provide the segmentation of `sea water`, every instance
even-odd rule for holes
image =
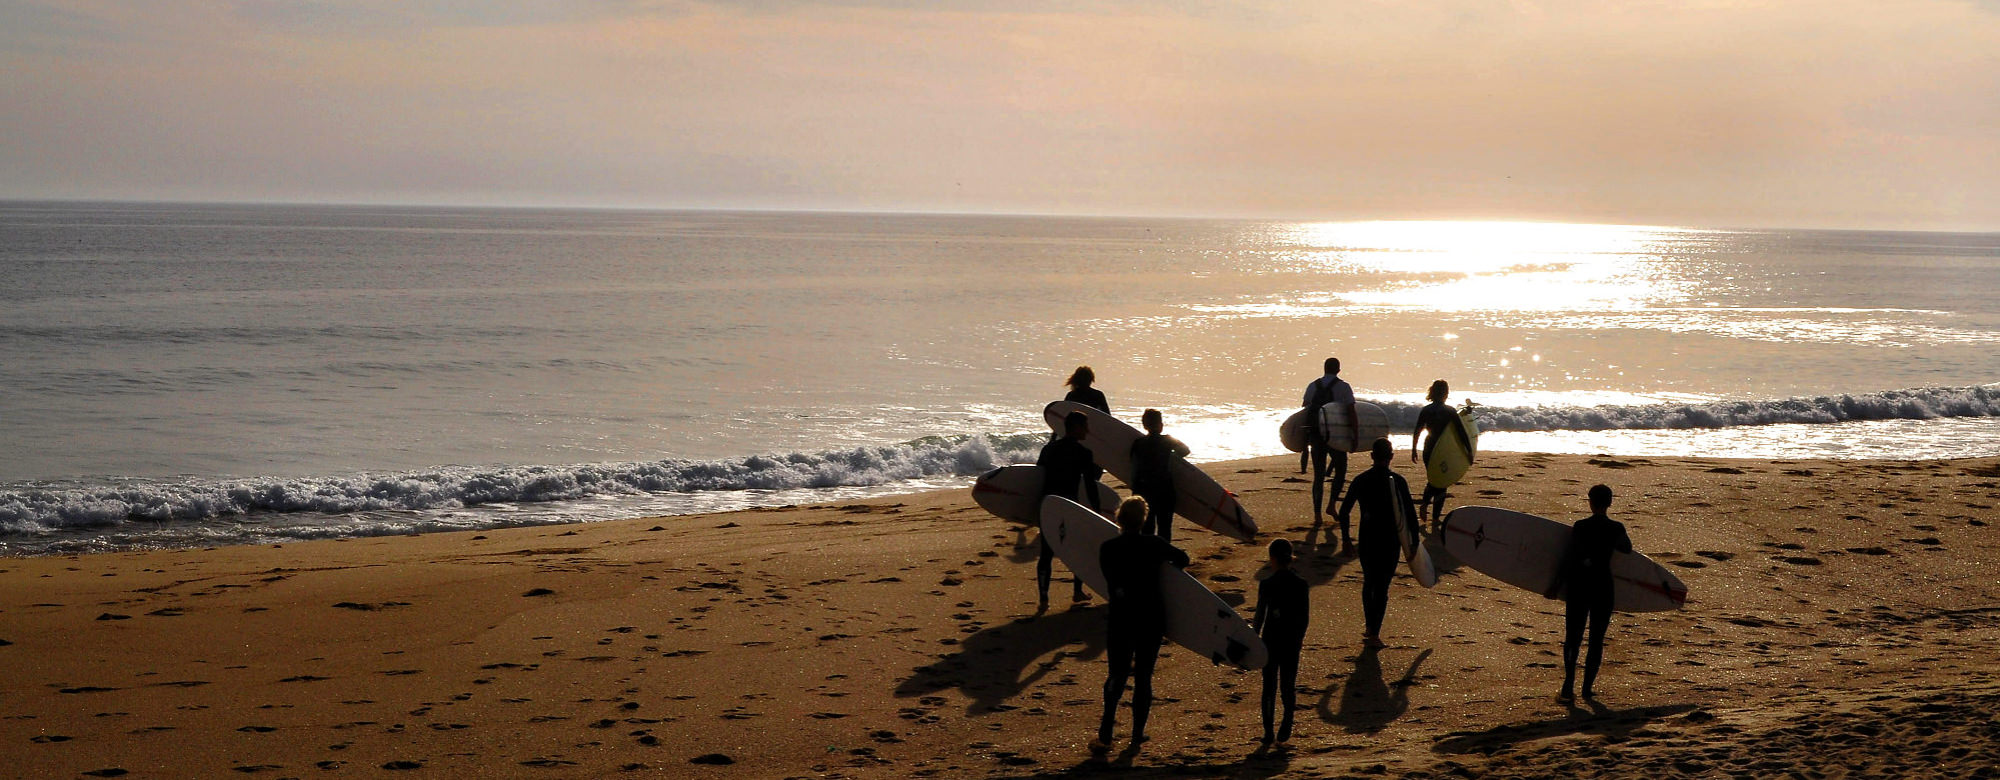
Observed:
[[[1201,462],[1282,453],[1275,429],[1331,355],[1360,396],[1389,408],[1401,446],[1433,378],[1481,407],[1482,448],[1633,455],[1924,458],[2000,455],[2000,234],[1791,231],[1514,223],[1168,220],[1031,217],[39,203],[0,203],[0,552],[31,553],[257,542],[610,519],[819,501],[960,485],[988,467],[1031,459],[1048,434],[1040,412],[1076,365],[1091,364],[1120,417],[1157,407]]]

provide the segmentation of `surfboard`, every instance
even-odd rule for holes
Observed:
[[[976,503],[998,517],[1023,524],[1038,525],[1042,497],[1043,473],[1041,467],[1034,465],[1012,465],[994,469],[981,475],[973,485],[972,494]],[[1098,482],[1099,513],[1107,517],[1113,516],[1121,500],[1119,495],[1113,488]]]
[[[1194,465],[1182,460],[1175,463],[1172,473],[1177,495],[1175,513],[1207,529],[1247,543],[1254,540],[1257,530],[1255,522],[1238,502],[1236,496]],[[1130,425],[1100,410],[1076,402],[1056,401],[1045,407],[1045,419],[1058,434],[1064,430],[1063,420],[1070,412],[1082,412],[1088,417],[1090,432],[1082,441],[1092,452],[1097,464],[1130,485],[1135,477],[1130,457],[1131,445],[1145,434]]]
[[[1406,561],[1412,575],[1423,587],[1430,588],[1436,586],[1438,574],[1429,553],[1422,544],[1423,539],[1402,499],[1391,501],[1395,522]]]
[[[1525,513],[1493,507],[1467,506],[1449,512],[1440,531],[1447,552],[1459,561],[1498,580],[1538,594],[1545,593],[1555,580],[1571,529],[1568,524]],[[1679,610],[1687,600],[1687,589],[1675,575],[1642,554],[1615,553],[1610,563],[1614,582],[1613,609],[1625,613]]]
[[[1321,430],[1333,449],[1346,452],[1366,452],[1375,440],[1389,436],[1389,421],[1386,411],[1372,403],[1358,401],[1352,404],[1354,419],[1350,420],[1348,404],[1330,403],[1321,406]]]
[[[1309,421],[1307,411],[1302,409],[1287,417],[1281,424],[1280,431],[1281,442],[1288,450],[1294,452],[1301,452],[1307,449],[1309,442]]]
[[[1268,650],[1249,624],[1239,616],[1231,606],[1183,570],[1162,563],[1160,574],[1167,619],[1166,637],[1216,664],[1228,663],[1246,670],[1262,669],[1268,658]],[[1073,501],[1057,496],[1045,497],[1041,512],[1042,534],[1065,565],[1092,590],[1108,600],[1110,591],[1100,564],[1099,548],[1121,532],[1115,524]]]
[[[1430,487],[1435,488],[1449,487],[1464,477],[1475,456],[1479,430],[1469,403],[1466,408],[1459,410],[1453,421],[1446,425],[1426,462],[1427,479]]]

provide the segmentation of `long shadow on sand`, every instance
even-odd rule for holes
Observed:
[[[1414,682],[1420,666],[1433,652],[1425,648],[1411,662],[1401,677],[1392,682],[1384,682],[1378,648],[1365,648],[1354,658],[1355,666],[1343,686],[1338,713],[1332,710],[1332,687],[1327,690],[1317,708],[1322,721],[1341,725],[1350,734],[1377,732],[1402,715],[1408,708],[1407,690]]]
[[[1634,708],[1620,711],[1593,704],[1589,711],[1572,707],[1568,717],[1519,724],[1499,726],[1480,732],[1455,732],[1439,739],[1433,747],[1434,752],[1442,754],[1489,754],[1520,743],[1575,734],[1591,734],[1621,738],[1638,728],[1652,721],[1698,709],[1694,704],[1663,705]]]
[[[955,687],[972,700],[967,709],[968,714],[987,712],[1062,666],[1064,658],[1091,660],[1104,654],[1106,607],[1088,605],[1038,617],[1025,617],[981,630],[966,638],[955,653],[917,669],[894,690],[898,698],[916,697]],[[1089,699],[1099,697],[1098,681],[1086,685]]]
[[[1110,760],[1090,759],[1063,769],[1027,774],[1001,776],[1006,780],[1052,780],[1058,778],[1088,778],[1113,776],[1123,778],[1233,778],[1241,780],[1258,780],[1285,775],[1291,764],[1291,752],[1286,750],[1260,749],[1236,761],[1218,761],[1207,757],[1202,764],[1189,761],[1177,762],[1176,758],[1153,758],[1148,760],[1165,762],[1142,766],[1138,762],[1143,749],[1128,748]]]

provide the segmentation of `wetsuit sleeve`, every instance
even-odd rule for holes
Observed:
[[[1616,534],[1613,540],[1615,549],[1620,552],[1629,553],[1634,553],[1633,547],[1626,529],[1621,522],[1614,524]]]
[[[1185,551],[1162,541],[1168,552],[1168,561],[1178,568],[1185,569],[1192,561]]]
[[[1272,581],[1270,577],[1259,584],[1258,593],[1258,600],[1254,611],[1252,623],[1253,632],[1261,635],[1271,597]]]
[[[1352,506],[1356,503],[1366,472],[1362,475],[1355,477],[1350,484],[1342,501],[1337,515],[1342,518],[1349,518]]]
[[[1543,594],[1545,598],[1554,599],[1560,597],[1574,563],[1574,558],[1577,553],[1577,546],[1575,542],[1576,531],[1573,526],[1571,531],[1565,538],[1563,551],[1559,558],[1559,564],[1549,587]]]

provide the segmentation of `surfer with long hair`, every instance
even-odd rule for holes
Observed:
[[[1065,382],[1065,386],[1070,388],[1063,400],[1080,403],[1107,413],[1111,413],[1107,398],[1103,392],[1094,388],[1095,375],[1093,369],[1087,365],[1079,365]]]
[[[1589,643],[1582,685],[1582,696],[1587,700],[1594,698],[1593,686],[1601,662],[1605,635],[1613,607],[1614,584],[1610,564],[1613,553],[1634,551],[1624,524],[1609,518],[1607,513],[1613,498],[1612,489],[1600,483],[1590,488],[1587,494],[1591,515],[1574,523],[1554,584],[1545,595],[1550,598],[1562,597],[1565,601],[1564,679],[1559,697],[1562,701],[1573,701],[1577,659],[1587,624]]]
[[[1147,740],[1145,730],[1152,701],[1152,675],[1166,631],[1166,603],[1161,588],[1161,564],[1184,568],[1191,562],[1189,556],[1160,537],[1145,533],[1143,527],[1149,512],[1144,498],[1127,498],[1118,509],[1117,520],[1121,533],[1100,545],[1098,556],[1108,591],[1109,604],[1107,634],[1108,675],[1104,686],[1104,708],[1097,736],[1089,745],[1091,752],[1101,755],[1109,750],[1119,702],[1130,677],[1133,691],[1133,725],[1131,743],[1135,746]]]
[[[1427,466],[1440,437],[1457,415],[1445,401],[1449,396],[1449,385],[1444,379],[1437,379],[1431,384],[1426,398],[1431,402],[1421,409],[1413,429],[1411,458],[1413,462]],[[1445,488],[1430,486],[1428,482],[1418,504],[1418,520],[1434,518],[1441,520],[1446,493]],[[1419,438],[1424,438],[1420,451]]]

